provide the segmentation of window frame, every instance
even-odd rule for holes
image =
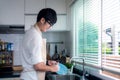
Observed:
[[[99,27],[99,32],[98,33],[99,33],[99,39],[100,40],[98,45],[99,46],[99,50],[98,51],[100,52],[98,54],[99,54],[99,60],[98,60],[99,62],[98,62],[100,65],[98,66],[97,65],[94,65],[94,66],[90,64],[87,64],[85,63],[86,66],[91,66],[91,67],[94,67],[98,69],[109,71],[116,74],[120,74],[120,72],[117,72],[110,69],[104,68],[102,64],[102,56],[103,54],[102,54],[102,38],[101,37],[104,35],[102,34],[102,26],[103,26],[103,22],[102,19],[104,18],[102,16],[103,16],[103,13],[102,13],[103,12],[102,9],[101,9],[101,26]],[[73,39],[74,41],[73,42],[74,43],[74,58],[76,56],[78,57],[80,55],[76,54],[78,52],[75,50],[77,48],[75,44],[77,44],[77,40],[76,39],[77,37],[76,37],[76,33],[75,33],[77,30],[76,30],[76,24],[73,25],[74,28],[74,39]],[[101,1],[101,8],[103,8],[103,0],[100,0]],[[80,61],[75,61],[81,64],[81,62]],[[83,0],[83,5],[85,3],[84,0]],[[74,21],[73,21],[75,23],[75,18],[73,18]],[[83,56],[85,55],[83,54]],[[84,10],[83,13],[84,13]],[[83,7],[84,8],[84,7]],[[73,12],[74,13],[74,12]],[[84,17],[84,16],[83,16]],[[84,20],[84,19],[83,20]],[[84,22],[83,22],[84,23]],[[83,25],[84,25],[84,24]]]

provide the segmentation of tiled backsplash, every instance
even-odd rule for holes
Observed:
[[[1,39],[6,42],[11,42],[15,45],[13,45],[14,55],[14,65],[21,65],[20,55],[21,51],[21,45],[22,39],[24,34],[0,34],[0,39]],[[43,37],[47,39],[47,42],[59,42],[63,41],[63,44],[57,44],[58,46],[58,52],[61,52],[65,47],[65,39],[66,35],[65,37],[66,32],[46,32],[48,33],[43,33]],[[50,55],[51,57],[54,53],[54,50],[55,44],[50,44],[51,48],[50,46]]]
[[[9,42],[13,43],[14,57],[14,65],[20,65],[21,64],[20,60],[19,56],[20,58],[20,54],[21,48],[20,49],[21,45],[20,47],[22,39],[24,34],[0,34],[0,38],[2,41]]]
[[[56,32],[50,33],[52,32],[46,32],[48,33],[44,33],[43,36],[43,37],[47,39],[47,42],[53,42],[53,43],[50,44],[50,56],[52,57],[55,51],[55,45],[57,45],[57,46],[58,50],[57,48],[59,54],[64,48],[65,50],[65,33]],[[61,44],[58,43],[58,45],[57,43],[55,44],[54,42],[63,42],[63,44],[59,43]]]

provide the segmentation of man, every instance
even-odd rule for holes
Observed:
[[[39,12],[37,16],[37,20],[34,26],[31,27],[25,34],[23,38],[23,44],[22,49],[21,58],[23,69],[22,73],[21,74],[21,80],[46,80],[44,79],[45,77],[45,73],[46,71],[57,72],[59,70],[58,63],[55,61],[48,61],[48,65],[46,65],[46,58],[45,45],[46,47],[44,39],[42,37],[42,32],[46,32],[51,26],[55,24],[57,20],[57,16],[55,11],[53,9],[49,8],[45,8],[43,9]]]

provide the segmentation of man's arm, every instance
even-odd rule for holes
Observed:
[[[38,71],[46,71],[57,72],[59,69],[58,64],[54,65],[50,65],[50,66],[45,64],[44,62],[40,62],[40,63],[34,65],[34,69]]]

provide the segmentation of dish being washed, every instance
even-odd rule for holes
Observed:
[[[58,74],[63,74],[61,75],[67,74],[67,72],[68,68],[64,65],[60,63],[59,64],[59,71],[55,72]]]

